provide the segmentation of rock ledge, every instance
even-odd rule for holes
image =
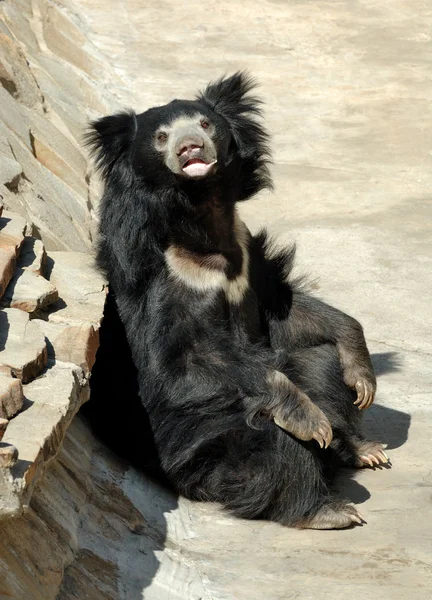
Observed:
[[[24,235],[25,223],[21,217],[13,213],[4,213],[0,221],[0,244],[9,251],[15,272],[10,273],[8,285],[1,300],[2,306],[11,306],[0,310],[0,519],[19,515],[28,507],[34,486],[48,463],[57,454],[70,422],[81,406],[89,397],[89,379],[99,343],[99,330],[106,296],[104,282],[93,266],[93,258],[87,254],[71,252],[51,252],[47,254],[41,241]]]

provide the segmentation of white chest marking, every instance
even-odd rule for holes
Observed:
[[[168,248],[165,253],[165,258],[171,275],[183,283],[188,287],[204,293],[207,292],[224,290],[228,301],[233,304],[240,304],[246,293],[249,287],[249,259],[248,242],[250,234],[246,226],[235,212],[234,228],[235,234],[242,253],[242,266],[240,274],[233,279],[228,279],[224,271],[219,268],[212,268],[208,265],[202,265],[187,256],[183,250],[177,246],[173,245]]]

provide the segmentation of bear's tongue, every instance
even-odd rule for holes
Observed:
[[[192,177],[202,176],[206,175],[214,163],[214,162],[207,164],[201,159],[195,158],[191,159],[183,166],[182,171],[188,175]]]

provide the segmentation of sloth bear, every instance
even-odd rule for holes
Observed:
[[[194,101],[175,100],[164,106],[152,108],[141,114],[124,112],[92,122],[87,141],[106,185],[101,203],[97,263],[107,277],[124,328],[138,376],[139,394],[148,416],[164,475],[176,490],[189,499],[218,502],[238,517],[271,520],[289,526],[320,529],[343,528],[364,521],[356,509],[345,501],[335,500],[328,491],[335,474],[342,465],[360,467],[388,462],[382,444],[365,440],[360,432],[361,410],[371,406],[377,386],[361,326],[356,320],[310,296],[290,275],[294,257],[294,249],[276,250],[264,231],[253,237],[239,217],[236,206],[272,184],[269,171],[270,152],[268,136],[261,123],[260,101],[250,94],[255,82],[246,73],[238,73],[210,84]],[[133,434],[139,445],[140,425],[135,422]]]

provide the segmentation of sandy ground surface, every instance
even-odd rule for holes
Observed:
[[[421,0],[358,0],[317,1],[305,0],[218,1],[126,0],[108,3],[97,0],[78,0],[89,26],[88,35],[126,84],[115,91],[122,103],[140,111],[176,97],[189,97],[209,80],[239,69],[249,69],[261,83],[267,125],[273,137],[275,193],[262,195],[242,208],[243,217],[253,231],[265,224],[281,243],[298,242],[298,270],[311,274],[318,295],[362,321],[380,380],[375,406],[365,415],[368,434],[387,442],[393,468],[367,469],[342,481],[341,491],[357,503],[368,524],[348,531],[292,531],[269,523],[237,521],[220,513],[217,508],[164,498],[159,519],[165,540],[143,565],[143,554],[124,559],[124,597],[164,600],[169,598],[244,599],[250,600],[356,598],[425,600],[432,597],[432,527],[430,442],[432,435],[431,393],[432,389],[432,242],[431,238],[432,128],[432,5]],[[138,506],[146,504],[135,474],[127,485]],[[151,563],[151,574],[139,575]]]

